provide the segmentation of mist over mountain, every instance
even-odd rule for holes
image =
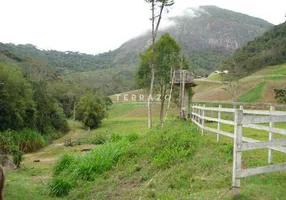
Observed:
[[[247,42],[261,35],[273,26],[272,24],[264,20],[228,10],[219,8],[215,6],[202,6],[198,8],[189,8],[181,15],[168,19],[173,22],[172,25],[160,31],[158,37],[165,33],[170,33],[170,35],[176,39],[181,46],[185,55],[189,58],[192,69],[196,71],[203,71],[207,72],[213,70],[218,67],[222,59],[230,57],[235,50]],[[112,52],[114,55],[113,61],[114,65],[124,65],[128,64],[135,65],[138,60],[138,53],[142,51],[151,44],[151,33],[147,33],[130,40],[125,43],[119,48]]]
[[[164,28],[161,28],[159,33],[158,38],[164,33],[168,33],[178,41],[182,48],[184,54],[189,58],[191,69],[198,73],[208,73],[216,68],[220,66],[220,62],[224,59],[229,58],[233,52],[247,42],[261,35],[274,25],[264,20],[228,10],[219,8],[215,6],[202,6],[198,8],[187,8],[184,12],[177,16],[170,17],[168,21],[170,25]],[[43,61],[45,64],[53,66],[60,71],[68,70],[81,72],[99,69],[105,69],[115,67],[120,67],[133,66],[135,69],[138,62],[138,54],[145,49],[151,44],[151,35],[149,32],[130,40],[121,45],[118,49],[97,55],[92,55],[76,52],[63,52],[51,50],[41,50],[32,45],[24,45],[0,44],[0,49],[8,55],[15,54],[23,60],[30,58]]]
[[[37,79],[44,79],[38,77],[49,77],[44,80],[58,81],[57,76],[59,76],[62,84],[67,85],[72,84],[86,88],[99,90],[106,94],[112,94],[135,89],[134,78],[135,71],[138,65],[138,54],[146,49],[151,43],[151,34],[147,32],[122,44],[118,49],[97,55],[93,55],[77,52],[68,51],[64,52],[52,50],[42,50],[31,44],[22,45],[6,44],[0,43],[0,61],[15,63],[21,68],[27,76],[32,76]],[[221,61],[230,58],[236,50],[248,42],[260,36],[265,32],[273,27],[273,25],[264,20],[228,10],[219,8],[215,6],[202,6],[198,8],[189,8],[179,15],[168,18],[168,27],[163,24],[158,35],[158,39],[163,33],[168,33],[178,41],[182,48],[184,54],[189,60],[191,70],[198,74],[208,74],[217,68],[221,67]],[[116,38],[116,29],[114,32]]]

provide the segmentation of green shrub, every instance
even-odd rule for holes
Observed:
[[[61,177],[62,178],[57,178],[53,179],[51,186],[51,191],[52,195],[59,197],[62,197],[67,195],[72,188],[72,185],[71,181],[68,180]]]
[[[83,122],[87,128],[88,127],[94,128],[98,127],[101,122],[102,119],[107,116],[107,114],[105,108],[105,104],[103,99],[96,93],[88,92],[83,96],[82,96],[76,106],[77,114],[77,119]]]
[[[66,154],[62,156],[56,164],[53,169],[54,174],[55,176],[59,174],[72,164],[75,160],[75,157],[69,154]]]
[[[17,146],[21,152],[33,152],[45,146],[46,145],[46,141],[43,136],[41,136],[38,132],[26,129],[22,131],[18,132],[10,130],[5,131],[0,134],[1,147],[0,148],[1,152],[6,153],[10,153],[10,149],[8,149],[12,146]]]
[[[104,172],[112,168],[124,154],[126,154],[128,150],[129,144],[127,141],[123,140],[118,142],[107,143],[101,147],[95,149],[85,156],[83,157],[78,157],[76,161],[76,165],[74,170],[73,171],[73,177],[78,178],[86,180],[93,180],[95,176]]]
[[[199,140],[197,139],[198,135],[195,127],[189,125],[185,123],[180,123],[180,130],[172,124],[166,124],[163,129],[155,129],[149,132],[147,137],[143,137],[143,139],[138,142],[138,144],[135,143],[135,151],[141,156],[147,157],[156,167],[161,169],[164,168],[168,168],[185,160],[189,158],[193,155],[195,148]]]
[[[138,138],[138,134],[136,133],[133,133],[126,135],[127,140],[131,142],[136,141]]]
[[[275,96],[275,100],[276,99],[278,103],[286,103],[286,90],[282,89],[274,89]]]
[[[13,163],[17,166],[15,167],[20,168],[21,163],[23,159],[23,153],[20,149],[19,151],[19,147],[14,145],[10,147],[10,151],[13,158]]]
[[[88,138],[78,139],[76,142],[77,145],[84,144],[95,144],[97,145],[106,143],[109,139],[109,133],[107,132],[101,132],[97,133],[93,136]]]
[[[120,141],[123,137],[121,135],[114,133],[112,133],[111,137],[111,141],[114,142]]]
[[[80,179],[84,180],[91,181],[98,175],[110,169],[115,166],[121,157],[125,155],[128,151],[129,147],[129,142],[126,140],[119,140],[121,141],[107,143],[100,147],[93,150],[89,153],[84,156],[80,156],[64,155],[60,160],[55,166],[53,170],[54,174],[53,178],[53,182],[51,186],[52,193],[56,195],[66,195],[68,192],[76,182],[71,183],[67,181],[60,178],[60,177],[69,176],[72,180],[76,180]]]

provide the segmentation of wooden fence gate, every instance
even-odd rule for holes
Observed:
[[[274,122],[286,122],[286,112],[280,111],[275,111],[275,109],[272,105],[269,110],[247,110],[240,106],[240,109],[222,108],[221,104],[218,108],[214,107],[209,107],[198,105],[191,105],[192,116],[191,119],[196,125],[200,127],[203,135],[204,135],[204,131],[208,131],[217,133],[217,141],[220,141],[220,135],[226,136],[234,139],[233,158],[232,185],[232,196],[236,197],[240,195],[240,179],[246,177],[258,174],[268,173],[277,171],[286,170],[286,162],[284,163],[248,169],[242,169],[241,165],[242,163],[242,152],[250,150],[261,149],[268,149],[268,163],[271,164],[273,159],[272,154],[273,150],[286,153],[286,147],[282,147],[286,144],[286,139],[274,140],[273,133],[286,135],[286,129],[274,128]],[[261,141],[245,137],[243,137],[243,127],[246,127],[258,130],[263,130],[269,132],[269,141]],[[234,133],[225,132],[221,130],[221,124],[234,125]],[[232,120],[222,119],[222,112],[233,113],[234,116]],[[208,127],[205,125],[205,121],[217,122],[217,129]],[[217,118],[207,116],[205,112],[210,111],[213,115],[213,111],[217,112]],[[264,123],[269,123],[269,126],[259,125]]]

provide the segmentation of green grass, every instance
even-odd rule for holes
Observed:
[[[222,81],[222,75],[220,74],[210,74],[207,78],[207,80],[220,81]]]
[[[257,86],[256,87],[251,89],[247,92],[242,95],[238,98],[238,102],[255,102],[261,99],[263,94],[264,89],[266,85],[266,82],[263,82],[261,83]]]
[[[11,200],[29,200],[33,199],[42,200],[48,200],[55,199],[55,200],[58,198],[52,198],[49,194],[49,186],[48,188],[49,179],[45,178],[47,177],[47,170],[40,169],[26,168],[22,168],[24,169],[13,171],[15,172],[8,172],[7,174],[5,187],[4,194],[4,199]],[[37,177],[43,177],[43,179],[42,180]]]
[[[231,195],[232,159],[233,140],[222,136],[220,142],[216,143],[216,134],[207,132],[202,136],[199,130],[189,122],[183,122],[169,119],[163,129],[154,128],[151,132],[147,128],[147,118],[134,115],[144,110],[139,104],[122,103],[125,105],[114,104],[109,111],[110,117],[104,120],[99,128],[91,131],[87,134],[82,125],[77,122],[74,128],[67,136],[80,138],[83,144],[92,141],[99,144],[92,146],[93,150],[84,156],[80,149],[85,148],[85,144],[72,147],[55,146],[51,145],[37,152],[25,156],[24,169],[12,172],[8,172],[5,190],[5,199],[58,199],[55,195],[64,196],[59,199],[84,199],[87,200],[96,199],[100,200],[111,199],[171,199],[231,199]],[[241,179],[241,199],[281,199],[285,198],[286,172],[276,172],[274,173],[254,176]],[[248,168],[267,165],[267,150],[259,151],[248,151],[243,153],[243,168]],[[268,132],[244,128],[243,135],[255,139],[268,140]],[[286,154],[274,152],[274,163],[286,162]],[[223,125],[221,130],[233,132],[233,126]],[[286,123],[275,123],[275,127],[286,128]],[[51,163],[41,159],[60,159],[55,166],[56,160]],[[40,158],[41,163],[34,163],[33,158]],[[61,138],[54,143],[57,144],[62,143],[65,139]],[[217,127],[216,123],[206,123],[211,127]],[[274,138],[285,138],[276,134]],[[97,142],[103,138],[105,142]],[[222,116],[227,119],[232,116]],[[121,109],[120,113],[116,108]]]
[[[281,64],[283,65],[271,66],[265,67],[265,68],[259,71],[252,75],[262,75],[266,76],[269,75],[273,76],[282,75],[286,75],[286,64]]]

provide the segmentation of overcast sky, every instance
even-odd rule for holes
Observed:
[[[0,26],[0,42],[8,43],[23,44],[29,43],[44,49],[52,49],[64,51],[77,51],[94,54],[114,49],[118,47],[127,40],[140,34],[150,29],[150,12],[149,5],[142,0],[43,0],[0,0]],[[181,12],[188,7],[197,7],[201,5],[213,5],[264,19],[274,24],[278,24],[285,21],[286,7],[286,0],[175,0],[175,4],[171,10],[170,15],[175,15]]]

